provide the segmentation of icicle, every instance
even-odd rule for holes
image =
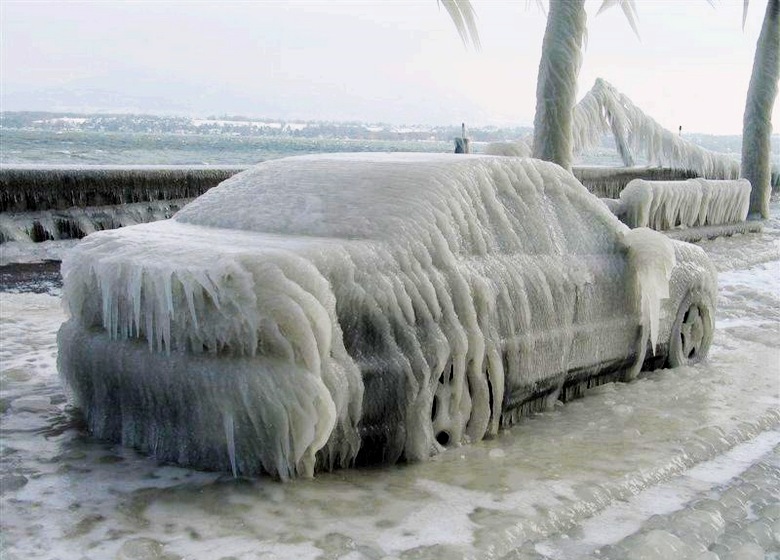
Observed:
[[[635,307],[640,312],[641,322],[651,344],[653,350],[657,343],[661,305],[661,301],[669,297],[669,279],[676,260],[673,243],[661,233],[642,227],[625,232],[623,236],[623,242],[628,249],[629,264],[634,284]]]
[[[223,416],[224,422],[224,427],[228,453],[232,472],[234,478],[238,478],[238,470],[236,456],[235,433],[233,415],[226,411]]]

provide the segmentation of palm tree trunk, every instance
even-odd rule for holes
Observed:
[[[550,0],[548,19],[543,44],[537,84],[537,101],[534,125],[534,138],[533,155],[537,158],[557,163],[566,169],[571,171],[572,159],[572,123],[573,111],[576,101],[577,80],[582,60],[581,50],[586,30],[587,17],[584,6],[584,0]]]
[[[768,205],[771,192],[770,179],[771,172],[770,151],[772,126],[771,116],[778,89],[778,81],[780,77],[780,0],[768,0],[763,26],[757,43],[752,74],[748,92],[743,124],[741,176],[749,180],[751,185],[750,215],[760,214],[761,218],[768,218]]]

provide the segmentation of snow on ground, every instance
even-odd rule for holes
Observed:
[[[780,237],[780,199],[772,202],[773,217],[761,234],[740,235],[702,243],[720,271],[716,337],[708,361],[695,367],[657,371],[629,384],[609,384],[589,391],[585,398],[530,417],[492,440],[452,449],[423,464],[340,471],[286,484],[263,479],[248,480],[166,466],[124,448],[95,441],[77,430],[56,374],[56,331],[64,317],[58,298],[47,294],[0,293],[0,526],[0,554],[4,559],[33,558],[81,559],[434,558],[702,558],[780,558]]]

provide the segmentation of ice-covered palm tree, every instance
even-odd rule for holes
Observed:
[[[772,126],[771,115],[778,91],[778,81],[780,77],[780,0],[768,0],[764,19],[756,48],[751,79],[748,91],[743,123],[743,132],[741,170],[741,176],[749,180],[752,186],[751,191],[750,213],[768,219],[768,204],[771,191],[770,181],[771,171],[770,151]]]

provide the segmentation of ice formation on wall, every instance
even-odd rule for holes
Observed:
[[[80,238],[92,232],[168,218],[186,203],[242,169],[237,167],[123,166],[59,166],[52,167],[30,166],[0,166],[0,243],[8,241],[37,242],[41,241]]]
[[[682,180],[697,177],[696,173],[687,170],[653,167],[634,167],[630,168],[622,167],[615,168],[605,167],[576,166],[572,171],[576,178],[592,193],[599,197],[611,198],[615,199],[619,197],[622,190],[634,179],[640,178],[647,180],[659,181]]]
[[[0,169],[0,212],[20,213],[27,212],[60,211],[75,208],[128,204],[154,201],[192,199],[243,169],[239,167],[153,166],[12,166],[2,165]]]
[[[63,263],[65,302],[72,318],[60,330],[59,367],[96,435],[145,449],[162,459],[249,475],[262,470],[284,477],[311,474],[315,467],[348,465],[356,458],[360,445],[384,461],[425,459],[442,445],[473,441],[497,432],[503,407],[517,406],[539,394],[558,395],[568,368],[597,374],[604,365],[635,361],[640,324],[647,323],[655,334],[662,291],[654,270],[670,243],[643,237],[641,242],[566,171],[538,160],[440,154],[341,154],[270,161],[234,177],[187,206],[171,220],[89,235]]]
[[[170,218],[177,211],[192,199],[181,200],[158,200],[113,206],[87,207],[74,207],[63,210],[45,210],[34,212],[0,212],[0,243],[8,241],[34,242],[65,239],[78,239],[96,231],[111,229]]]
[[[731,224],[742,222],[746,219],[750,201],[750,183],[746,180],[719,181],[700,179],[690,179],[686,181],[647,181],[635,178],[620,194],[620,206],[614,210],[629,227],[649,227],[656,230],[670,230],[676,228],[687,228]]]
[[[633,163],[632,153],[644,153],[651,165],[666,166],[694,170],[704,178],[717,179],[738,179],[740,163],[728,155],[710,151],[696,145],[664,128],[633,104],[631,100],[602,79],[597,79],[593,87],[575,107],[573,131],[574,153],[580,153],[599,144],[603,135],[611,133],[615,136],[616,144],[626,166]]]

